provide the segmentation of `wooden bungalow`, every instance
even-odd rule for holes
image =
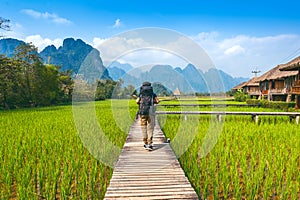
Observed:
[[[290,79],[289,84],[289,96],[291,96],[292,100],[294,96],[295,97],[296,103],[296,108],[300,109],[300,56],[287,63],[282,67],[280,69],[281,72],[284,73],[291,73],[296,74]]]
[[[234,91],[243,90],[243,88],[247,82],[248,81],[244,82],[243,82],[236,86],[231,89]]]
[[[273,100],[284,101],[289,101],[291,100],[291,96],[289,95],[290,87],[294,80],[297,75],[297,73],[290,71],[281,71],[282,68],[286,66],[286,64],[281,64],[270,70],[258,78],[257,81],[259,82],[259,86],[261,93],[261,98],[266,98],[271,101]]]
[[[256,99],[260,97],[260,94],[259,83],[257,79],[257,77],[255,77],[251,79],[243,86],[243,91],[248,94],[251,98],[256,98]]]
[[[257,78],[255,77],[246,82],[244,82],[238,85],[231,89],[235,91],[241,90],[243,92],[248,94],[251,98],[256,97],[254,98],[259,98],[260,94],[259,86],[259,82],[257,82]]]

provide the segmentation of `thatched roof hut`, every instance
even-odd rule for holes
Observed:
[[[180,96],[181,94],[178,88],[178,86],[173,93],[175,97],[176,96]]]
[[[238,85],[232,88],[232,90],[238,90],[243,88],[247,82],[243,82]]]
[[[299,69],[300,57],[300,56],[287,63],[278,65],[274,68],[270,70],[261,76],[259,77],[259,81],[272,80],[281,79],[287,77],[295,76],[299,73],[296,71],[294,71]]]
[[[298,57],[287,63],[283,65],[283,67],[279,70],[284,71],[295,71],[300,70],[300,56],[298,56]]]
[[[248,81],[245,85],[246,86],[259,86],[259,84],[258,77],[254,77]]]
[[[283,78],[297,75],[298,72],[292,71],[284,71],[280,70],[282,69],[287,65],[285,64],[282,64],[278,65],[274,68],[268,71],[259,77],[258,77],[257,81],[260,82],[268,80],[272,80],[281,79]]]
[[[243,82],[236,86],[231,89],[236,90],[242,89],[248,86],[259,86],[259,82],[257,81],[257,77],[255,77],[249,80],[250,81]]]

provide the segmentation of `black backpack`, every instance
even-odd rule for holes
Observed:
[[[147,115],[151,114],[152,111],[153,113],[152,109],[154,109],[153,102],[153,97],[154,95],[152,86],[146,85],[144,85],[140,87],[140,93],[139,98],[140,96],[139,114],[142,115]]]

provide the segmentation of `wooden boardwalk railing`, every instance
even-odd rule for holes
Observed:
[[[156,111],[156,114],[172,114],[191,115],[216,115],[218,120],[220,121],[222,115],[248,115],[252,116],[252,119],[255,119],[256,122],[258,122],[258,116],[268,115],[269,116],[286,116],[290,117],[291,122],[294,118],[297,124],[299,123],[300,116],[300,112],[254,112],[230,111]]]
[[[156,106],[160,107],[259,107],[262,105],[258,104],[160,104]]]
[[[154,133],[154,151],[148,151],[143,148],[142,135],[141,128],[138,121],[135,121],[131,128],[121,154],[115,166],[111,180],[104,199],[186,199],[198,199],[198,197],[185,175],[175,155],[156,121]]]

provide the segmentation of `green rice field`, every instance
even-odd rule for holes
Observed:
[[[249,116],[228,116],[223,119],[224,123],[220,123],[211,116],[189,116],[185,118],[179,115],[160,115],[158,118],[162,129],[167,137],[171,139],[171,145],[179,159],[181,166],[201,199],[300,199],[300,125],[290,121],[288,117],[273,117],[263,116],[257,125]],[[84,145],[81,138],[78,134],[71,106],[51,107],[5,111],[0,111],[0,199],[102,199],[106,191],[113,169],[94,156]],[[106,137],[120,150],[123,146],[129,129],[133,122],[137,108],[134,101],[117,100],[111,101],[96,102],[95,107],[98,122]],[[262,108],[234,107],[226,108],[213,108],[242,111],[271,111]],[[209,151],[205,151],[207,147],[205,140],[210,137],[215,143]],[[182,138],[190,138],[187,148],[183,148]],[[181,109],[200,110],[208,110],[212,108],[198,108],[188,107]],[[160,107],[160,110],[179,110],[182,108],[166,108]],[[115,152],[116,160],[120,152]],[[187,104],[191,102],[183,102]]]
[[[101,199],[103,198],[112,173],[112,169],[93,157],[84,146],[77,132],[73,119],[72,106],[60,106],[53,107],[17,110],[0,112],[0,188],[0,199]],[[124,126],[128,130],[121,130],[114,120],[110,101],[96,102],[96,110],[99,122],[101,127],[110,139],[114,140],[115,145],[122,148],[131,124],[133,123],[132,119],[124,119]],[[136,107],[135,103],[131,102],[129,106],[133,118],[135,113]],[[117,109],[122,113],[122,107]]]
[[[250,116],[227,116],[223,119],[224,123],[219,123],[214,117],[206,116],[188,116],[185,118],[179,115],[172,115],[166,116],[159,115],[161,127],[166,136],[171,139],[171,145],[177,156],[181,165],[200,198],[203,199],[300,199],[300,127],[294,121],[290,122],[288,117],[273,117],[265,116],[261,117],[258,124],[252,121]],[[229,107],[220,109],[234,111],[272,111],[271,109],[242,107],[244,108]],[[216,141],[214,147],[204,155],[206,146],[205,139],[212,141]],[[191,142],[187,149],[182,150],[182,144],[186,142],[190,134]],[[164,108],[168,110],[186,110],[187,108]],[[212,108],[203,108],[188,108],[193,110],[208,110]]]

